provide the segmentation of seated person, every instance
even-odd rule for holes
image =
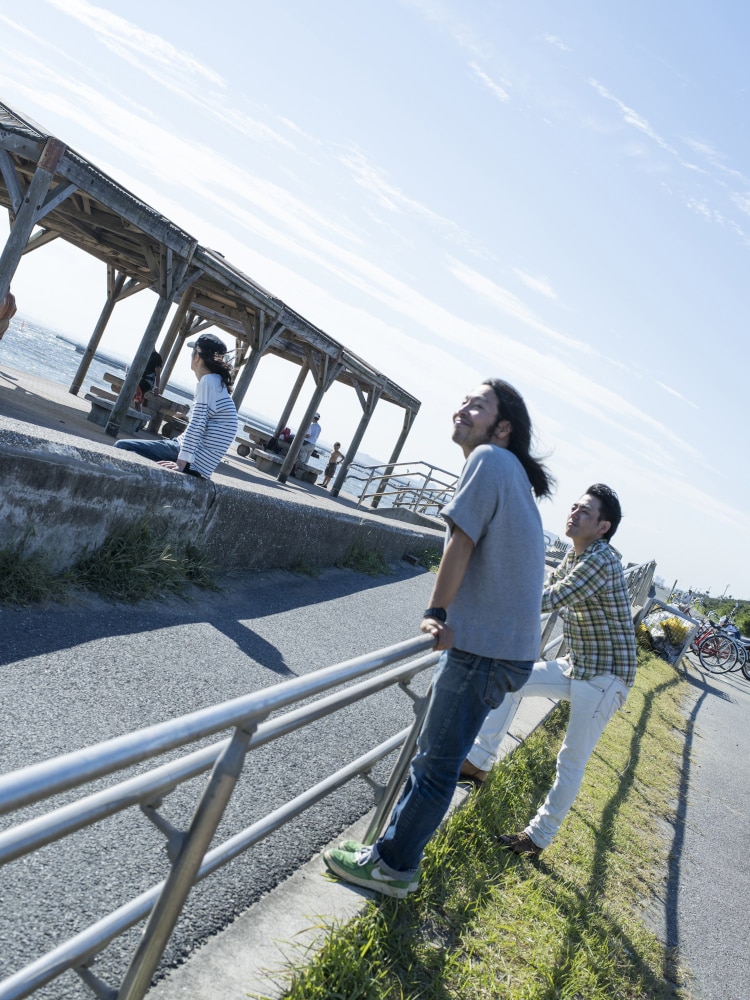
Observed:
[[[156,462],[164,468],[209,479],[237,434],[237,411],[229,393],[233,377],[232,369],[225,359],[227,348],[223,341],[209,332],[186,346],[193,348],[191,367],[198,380],[198,387],[188,427],[178,438],[171,440],[155,440],[137,439],[116,441],[114,447],[133,452]]]
[[[135,391],[133,405],[136,410],[141,411],[145,395],[148,391],[158,394],[160,386],[160,377],[163,363],[161,355],[154,349],[151,354],[147,365]]]

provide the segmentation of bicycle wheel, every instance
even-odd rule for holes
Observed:
[[[737,657],[737,650],[733,643],[728,637],[715,634],[706,637],[699,647],[699,660],[702,667],[708,672],[718,674],[727,672],[733,667]]]
[[[739,671],[743,669],[747,663],[748,656],[746,648],[741,642],[733,641],[737,651],[737,657],[735,663],[730,669],[733,671]]]
[[[741,668],[742,673],[745,678],[750,682],[750,657],[749,655],[745,662]]]

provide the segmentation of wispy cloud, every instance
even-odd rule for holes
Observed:
[[[642,116],[608,91],[604,86],[594,79],[590,79],[589,83],[603,98],[614,103],[620,112],[625,123],[637,129],[651,139],[662,148],[677,157],[677,151],[664,140],[649,123],[647,119]]]
[[[45,0],[49,4],[91,30],[101,44],[159,84],[226,125],[256,139],[264,139],[293,148],[290,140],[265,123],[254,118],[229,103],[226,97],[227,85],[223,77],[191,54],[176,47],[162,37],[144,30],[124,18],[84,0]]]
[[[390,212],[397,212],[415,216],[450,238],[453,242],[463,247],[479,250],[474,242],[455,222],[442,216],[420,202],[401,191],[389,181],[383,170],[371,162],[361,150],[355,148],[339,157],[340,162],[348,169],[357,184],[374,195],[378,205]]]
[[[459,281],[494,304],[507,315],[553,340],[573,352],[594,355],[599,353],[583,342],[560,333],[538,318],[533,310],[512,292],[459,261],[451,259],[448,263],[448,270]],[[551,292],[551,297],[556,297]],[[530,283],[535,279],[529,279]]]
[[[513,272],[525,286],[551,300],[556,300],[558,297],[552,288],[547,278],[543,276],[536,277],[528,274],[520,269],[514,268]]]
[[[673,388],[660,381],[656,380],[656,384],[666,392],[691,406],[696,409],[700,409],[694,401],[689,399]]]
[[[510,101],[510,96],[508,92],[504,87],[497,83],[486,74],[476,62],[470,62],[470,68],[474,74],[487,89],[501,102],[506,103]]]
[[[141,29],[131,22],[109,11],[82,0],[45,0],[48,4],[90,28],[103,44],[107,45],[113,52],[138,64],[139,68],[147,68],[148,63],[154,63],[169,71],[178,69],[216,86],[226,87],[225,81],[220,75],[191,55],[178,49],[161,37]]]
[[[557,36],[548,33],[541,36],[544,41],[564,52],[570,52],[571,48],[567,45]]]

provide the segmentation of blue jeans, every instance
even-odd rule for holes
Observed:
[[[165,461],[176,461],[179,454],[179,446],[176,441],[170,440],[123,439],[115,442],[114,447],[133,452],[154,462]]]
[[[394,873],[415,873],[426,845],[440,824],[450,804],[461,768],[488,713],[499,705],[506,694],[520,689],[531,674],[533,661],[514,661],[489,658],[454,649],[443,652],[434,675],[430,702],[417,749],[403,793],[392,814],[388,828],[376,844],[377,853],[387,869]]]

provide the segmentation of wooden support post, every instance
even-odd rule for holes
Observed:
[[[397,462],[404,444],[418,411],[416,410],[406,409],[402,430],[393,452],[389,460],[389,465],[380,481],[378,492],[381,493],[387,485],[389,478],[393,471],[393,466]],[[374,496],[370,506],[374,509],[379,505],[380,496]]]
[[[69,389],[70,394],[77,395],[85,378],[97,348],[125,284],[126,276],[123,272],[117,273],[112,265],[107,265],[107,286],[107,298],[99,318],[79,364],[78,368]]]
[[[301,366],[301,368],[290,395],[280,417],[274,433],[277,437],[287,424],[292,411],[296,403],[309,370],[309,364],[306,360]]]
[[[305,413],[277,477],[280,482],[286,482],[297,461],[298,456],[313,417],[317,411],[323,397],[343,369],[343,365],[340,360],[342,348],[335,358],[328,356],[322,357],[320,367],[317,371],[313,368],[316,379],[316,389]]]
[[[184,321],[193,297],[192,287],[188,287],[183,294],[181,298],[177,309],[170,324],[169,328],[158,350],[163,362],[168,358],[172,350]],[[167,379],[162,375],[161,385],[166,385]],[[162,364],[162,374],[166,365]]]
[[[155,347],[157,338],[167,316],[171,305],[170,299],[163,297],[159,297],[138,349],[124,380],[122,388],[105,429],[106,434],[112,437],[116,437],[119,431],[120,425],[132,402],[136,388],[147,365],[150,356]]]
[[[355,457],[383,390],[381,386],[372,386],[366,400],[362,393],[358,392],[364,411],[356,431],[346,451],[346,458],[339,464],[331,490],[331,496],[338,496],[343,486],[349,468]]]
[[[68,147],[52,136],[46,142],[33,177],[26,191],[0,258],[0,302],[5,297],[34,226],[45,213],[44,201],[58,166]]]

